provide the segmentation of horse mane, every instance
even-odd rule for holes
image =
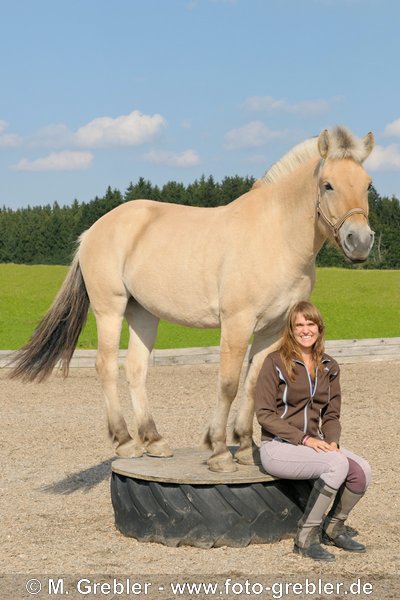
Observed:
[[[275,183],[283,177],[293,172],[302,164],[312,158],[321,158],[321,154],[319,146],[319,141],[321,136],[315,136],[296,145],[279,160],[270,167],[259,180],[255,182],[254,187],[258,187],[261,183],[270,184]],[[349,130],[342,126],[337,126],[328,133],[326,130],[322,135],[326,134],[325,142],[329,138],[329,148],[327,145],[327,155],[323,158],[332,160],[349,158],[359,163],[363,162],[365,155],[365,146],[363,141],[353,135]]]
[[[318,149],[318,137],[313,137],[302,142],[294,147],[279,160],[268,169],[260,179],[261,183],[270,184],[274,183],[286,175],[293,172],[302,164],[311,158],[320,156]]]

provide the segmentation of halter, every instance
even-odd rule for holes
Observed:
[[[368,216],[365,210],[361,208],[354,208],[348,211],[334,223],[327,217],[322,208],[321,203],[321,198],[319,184],[319,175],[322,169],[323,159],[320,164],[318,175],[317,200],[316,208],[318,217],[321,217],[331,230],[336,241],[339,242],[339,231],[341,227],[348,218],[355,214],[362,214],[366,219],[368,224]]]

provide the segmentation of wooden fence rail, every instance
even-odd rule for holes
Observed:
[[[341,364],[374,361],[400,361],[400,337],[394,338],[382,338],[339,340],[327,340],[326,345],[326,352],[331,355]],[[219,362],[219,346],[173,349],[157,349],[152,352],[150,358],[150,366],[167,365],[186,365],[215,363]],[[95,366],[96,350],[76,350],[71,361],[70,367],[92,368]],[[0,368],[4,368],[12,357],[13,351],[0,351]],[[127,350],[120,350],[119,355],[120,364],[124,362]]]

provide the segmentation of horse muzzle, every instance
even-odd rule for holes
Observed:
[[[368,223],[354,223],[348,221],[343,224],[338,233],[338,241],[345,256],[353,263],[358,263],[366,261],[368,257],[374,242],[374,233],[369,226]]]

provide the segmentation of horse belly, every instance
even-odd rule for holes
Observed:
[[[185,261],[175,261],[173,256],[169,255],[155,260],[132,260],[130,265],[126,267],[124,275],[124,283],[135,300],[150,312],[160,318],[180,325],[205,328],[212,328],[220,326],[218,289],[214,282],[205,278],[195,264],[185,265]]]

